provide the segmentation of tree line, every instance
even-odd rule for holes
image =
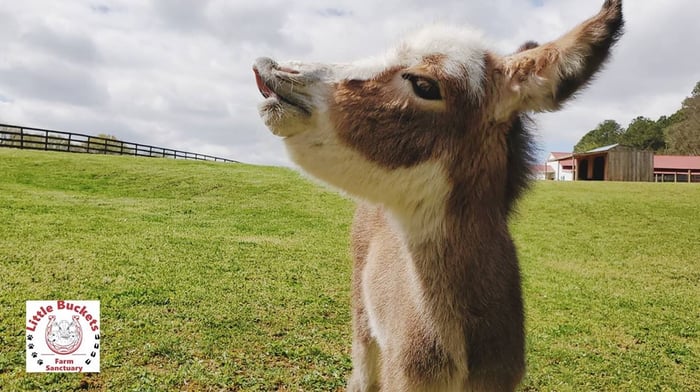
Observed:
[[[585,152],[599,147],[618,143],[643,150],[649,150],[658,153],[678,155],[700,155],[700,82],[698,82],[693,90],[691,95],[684,100],[680,109],[669,116],[661,116],[657,121],[641,116],[637,117],[631,121],[627,128],[623,128],[620,124],[613,120],[605,120],[581,138],[574,148],[574,152]]]

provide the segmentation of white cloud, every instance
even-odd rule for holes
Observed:
[[[544,42],[555,38],[574,25],[595,13],[603,2],[520,0],[471,1],[439,0],[429,3],[416,0],[338,0],[329,2],[265,0],[248,1],[212,0],[90,0],[65,2],[25,1],[0,3],[0,122],[89,133],[112,133],[125,140],[208,153],[252,163],[289,164],[283,146],[260,122],[256,108],[259,98],[250,67],[256,56],[338,62],[380,54],[409,30],[436,22],[471,25],[483,31],[498,52],[508,53],[529,39]],[[696,21],[700,6],[695,0],[671,0],[663,2],[648,0],[626,1],[627,31],[607,68],[593,85],[561,112],[536,116],[542,150],[570,150],[581,136],[605,119],[612,118],[625,125],[638,114],[653,118],[674,112],[700,78],[700,26]]]

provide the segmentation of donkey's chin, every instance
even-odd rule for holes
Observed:
[[[289,137],[294,136],[303,132],[309,128],[309,123],[310,114],[307,110],[275,97],[271,97],[259,104],[258,108],[260,116],[265,124],[270,130],[274,134],[281,137]]]

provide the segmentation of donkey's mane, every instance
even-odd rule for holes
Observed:
[[[532,181],[532,168],[535,163],[535,156],[537,151],[535,141],[531,131],[533,127],[533,120],[526,114],[520,114],[513,122],[508,132],[507,141],[508,156],[507,157],[507,168],[508,172],[506,186],[506,193],[507,213],[512,212],[518,199],[529,187]]]

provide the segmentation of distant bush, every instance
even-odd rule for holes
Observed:
[[[88,153],[117,154],[117,155],[124,154],[133,154],[134,152],[133,148],[124,147],[122,140],[121,142],[116,136],[107,134],[99,134],[94,137],[89,137],[87,141],[82,143],[81,147]]]

